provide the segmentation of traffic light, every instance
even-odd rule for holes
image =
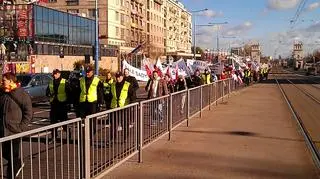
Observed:
[[[59,54],[60,58],[64,58],[64,48],[62,47],[60,47],[60,53]]]

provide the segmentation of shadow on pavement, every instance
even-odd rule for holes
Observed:
[[[279,140],[290,141],[303,142],[305,141],[301,139],[297,139],[287,138],[277,137],[263,136],[256,133],[243,131],[204,131],[196,130],[198,131],[182,130],[177,130],[176,132],[192,133],[209,134],[227,135],[241,136],[252,137],[268,139]]]

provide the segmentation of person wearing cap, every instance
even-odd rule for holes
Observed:
[[[205,69],[204,74],[202,74],[202,79],[205,85],[206,84],[210,84],[212,81],[211,75],[208,70],[209,69]]]
[[[112,77],[111,72],[107,72],[106,77],[106,79],[103,84],[104,86],[104,95],[106,107],[107,110],[110,109],[111,102],[112,96],[110,95],[111,91],[111,86],[113,82],[114,84],[114,79]]]
[[[94,70],[92,66],[88,66],[85,68],[86,72],[86,76],[80,78],[80,84],[79,111],[79,117],[84,118],[88,115],[90,115],[98,112],[98,105],[103,104],[104,100],[103,89],[103,84],[98,77],[95,77],[94,74],[93,70]]]
[[[56,69],[52,72],[53,79],[49,83],[48,87],[47,88],[46,94],[50,99],[50,104],[51,108],[50,113],[50,120],[51,124],[54,124],[59,122],[66,121],[68,118],[68,114],[67,116],[68,110],[68,104],[67,99],[68,101],[68,95],[70,91],[68,81],[65,79],[61,77],[61,73],[60,70]],[[51,143],[57,136],[57,129],[53,130],[52,131],[52,137],[50,141]],[[68,136],[71,137],[71,135]]]
[[[136,95],[133,86],[128,82],[124,80],[124,76],[122,72],[117,72],[115,75],[116,79],[116,82],[112,83],[110,97],[111,95],[111,101],[110,108],[112,109],[120,107],[123,107],[131,103],[135,102],[136,98]],[[124,121],[115,121],[119,119],[115,118],[111,118],[110,120],[110,124],[112,129],[108,131],[110,131],[110,137],[113,141],[116,137],[117,131],[117,127],[119,127],[113,124],[121,123],[123,128],[123,131],[125,131],[124,139],[125,141],[128,134],[128,130],[130,121],[127,121],[131,119],[124,118]]]

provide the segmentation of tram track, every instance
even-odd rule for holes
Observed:
[[[298,86],[292,81],[294,79],[288,79],[293,76],[285,76],[274,74],[274,78],[281,92],[283,97],[289,108],[295,121],[296,122],[301,133],[305,140],[307,146],[311,154],[315,164],[320,169],[320,135],[318,134],[320,129],[320,112],[316,112],[320,110],[320,100],[315,97],[306,90]],[[310,111],[306,111],[307,108]]]

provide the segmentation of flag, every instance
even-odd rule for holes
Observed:
[[[145,64],[145,69],[147,73],[147,74],[149,77],[150,79],[152,75],[152,72],[147,64],[146,66]]]

